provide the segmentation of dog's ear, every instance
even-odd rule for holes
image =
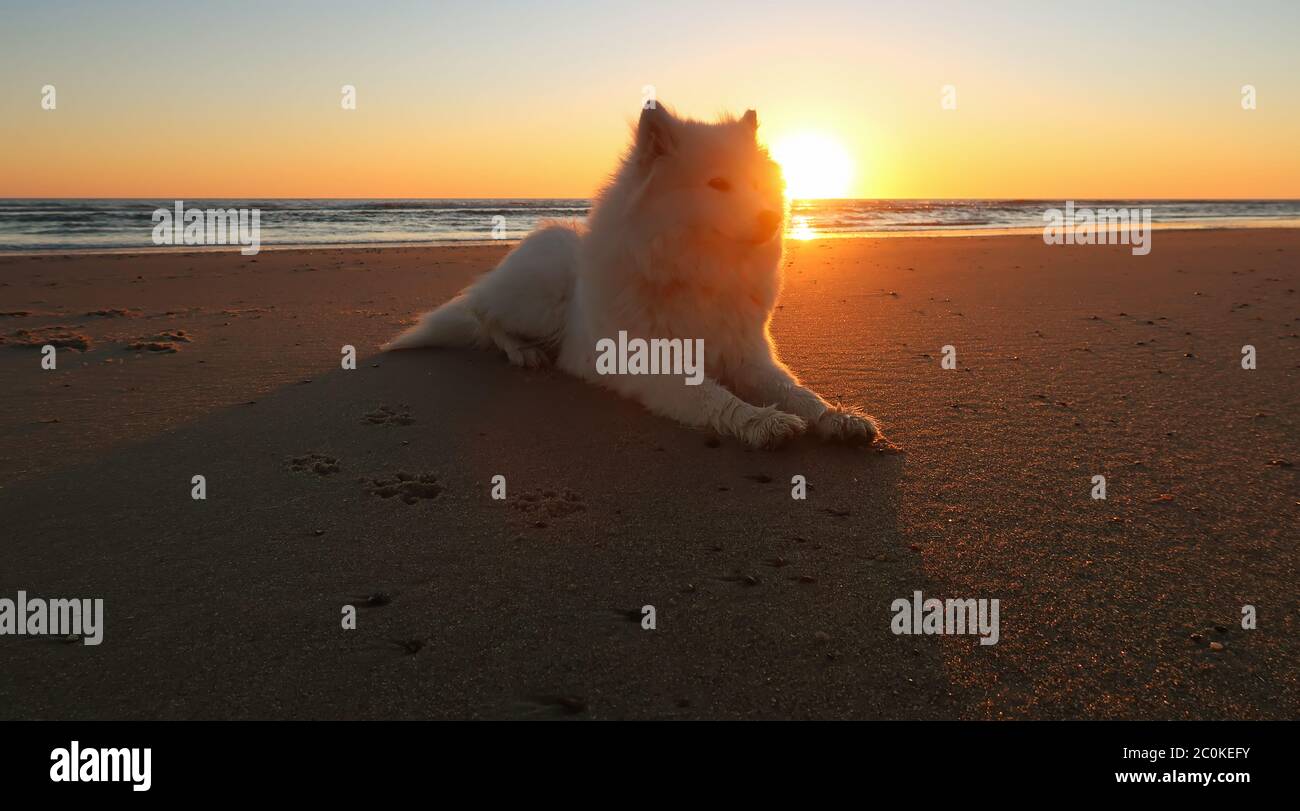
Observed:
[[[756,111],[752,109],[748,109],[741,118],[741,123],[747,127],[751,133],[756,133],[758,124]]]
[[[649,167],[657,158],[676,153],[677,144],[675,132],[677,122],[659,103],[642,110],[637,129],[636,144],[636,152],[638,163],[644,168]]]

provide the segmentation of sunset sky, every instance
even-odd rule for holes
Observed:
[[[381,2],[66,3],[54,1],[0,5],[0,197],[589,197],[625,147],[646,84],[678,112],[700,117],[756,107],[763,137],[771,142],[816,136],[840,146],[852,164],[844,193],[854,197],[1086,198],[1091,197],[1300,197],[1300,2],[1237,3],[845,2]],[[357,87],[357,110],[341,110],[341,86]],[[1258,109],[1241,109],[1243,84],[1255,85]],[[56,87],[57,110],[41,109],[41,88]],[[956,88],[957,110],[940,107],[945,84]]]

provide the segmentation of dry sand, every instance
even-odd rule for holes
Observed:
[[[1157,232],[1150,256],[1132,257],[1125,247],[1046,247],[1038,237],[814,241],[789,245],[786,287],[773,328],[784,358],[819,392],[868,407],[905,456],[800,441],[776,452],[754,452],[662,420],[615,396],[552,372],[523,372],[488,352],[430,351],[377,355],[376,345],[495,262],[503,247],[282,252],[0,258],[0,504],[4,545],[0,595],[105,598],[103,645],[0,636],[0,718],[1296,718],[1300,711],[1297,574],[1300,231]],[[894,636],[889,603],[918,589],[928,597],[1000,598],[1000,643],[981,647],[972,637]],[[41,371],[35,343],[65,340],[57,371]],[[359,605],[358,630],[340,629],[341,607]],[[357,371],[339,369],[342,345],[358,347]],[[811,483],[806,502],[789,498],[793,474]],[[1108,477],[1108,500],[1091,500],[1092,475]],[[207,501],[190,499],[192,475],[207,477]],[[1241,369],[1241,347],[1258,347],[1258,370]],[[657,631],[637,623],[644,604],[657,606]],[[1257,607],[1259,629],[1241,629],[1241,607]],[[508,500],[488,496],[495,474],[507,477]],[[942,346],[956,346],[958,369],[940,369]]]

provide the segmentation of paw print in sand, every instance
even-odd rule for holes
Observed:
[[[341,471],[337,458],[312,452],[302,456],[289,458],[289,466],[292,471],[306,473],[312,473],[322,476],[326,476]]]
[[[409,406],[403,405],[396,409],[386,405],[381,405],[375,410],[364,415],[363,421],[370,424],[404,426],[413,424],[415,420],[411,415]]]
[[[568,490],[561,492],[550,490],[527,491],[511,503],[513,507],[527,516],[536,519],[535,526],[546,527],[546,522],[539,519],[550,519],[563,518],[586,510],[586,506],[578,494]]]
[[[90,351],[92,341],[89,336],[75,332],[73,328],[54,326],[31,330],[21,329],[0,337],[0,344],[7,344],[13,347],[39,349],[47,344],[58,348],[69,348],[84,352]]]
[[[444,489],[437,481],[436,475],[427,473],[418,476],[404,472],[399,472],[390,476],[361,481],[368,485],[368,492],[383,498],[399,497],[405,504],[415,504],[419,499],[435,499]]]
[[[184,330],[179,329],[160,332],[153,336],[145,337],[127,345],[127,351],[148,351],[158,353],[174,353],[180,350],[179,344],[193,342],[193,336]]]

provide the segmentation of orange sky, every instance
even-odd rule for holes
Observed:
[[[866,16],[853,4],[811,3],[798,14],[768,6],[667,4],[650,19],[606,5],[520,4],[494,17],[472,5],[429,8],[396,3],[364,15],[327,3],[290,13],[255,5],[146,14],[150,4],[88,4],[74,17],[39,8],[5,12],[14,47],[0,52],[0,197],[589,197],[623,150],[646,84],[681,112],[703,117],[757,107],[763,137],[773,141],[809,131],[839,142],[854,164],[848,196],[1033,198],[1146,197],[1300,197],[1300,69],[1295,4],[1278,4],[1276,21],[1213,6],[1190,6],[1185,19],[1117,3],[1114,27],[1100,17],[1079,21],[1028,3],[993,12],[942,2]],[[342,110],[340,87],[357,86],[357,110]],[[1257,109],[1241,109],[1241,85],[1257,87]],[[41,109],[41,87],[56,87],[57,109]],[[241,11],[258,14],[258,26],[230,26]],[[943,86],[956,89],[957,109],[942,109]]]

